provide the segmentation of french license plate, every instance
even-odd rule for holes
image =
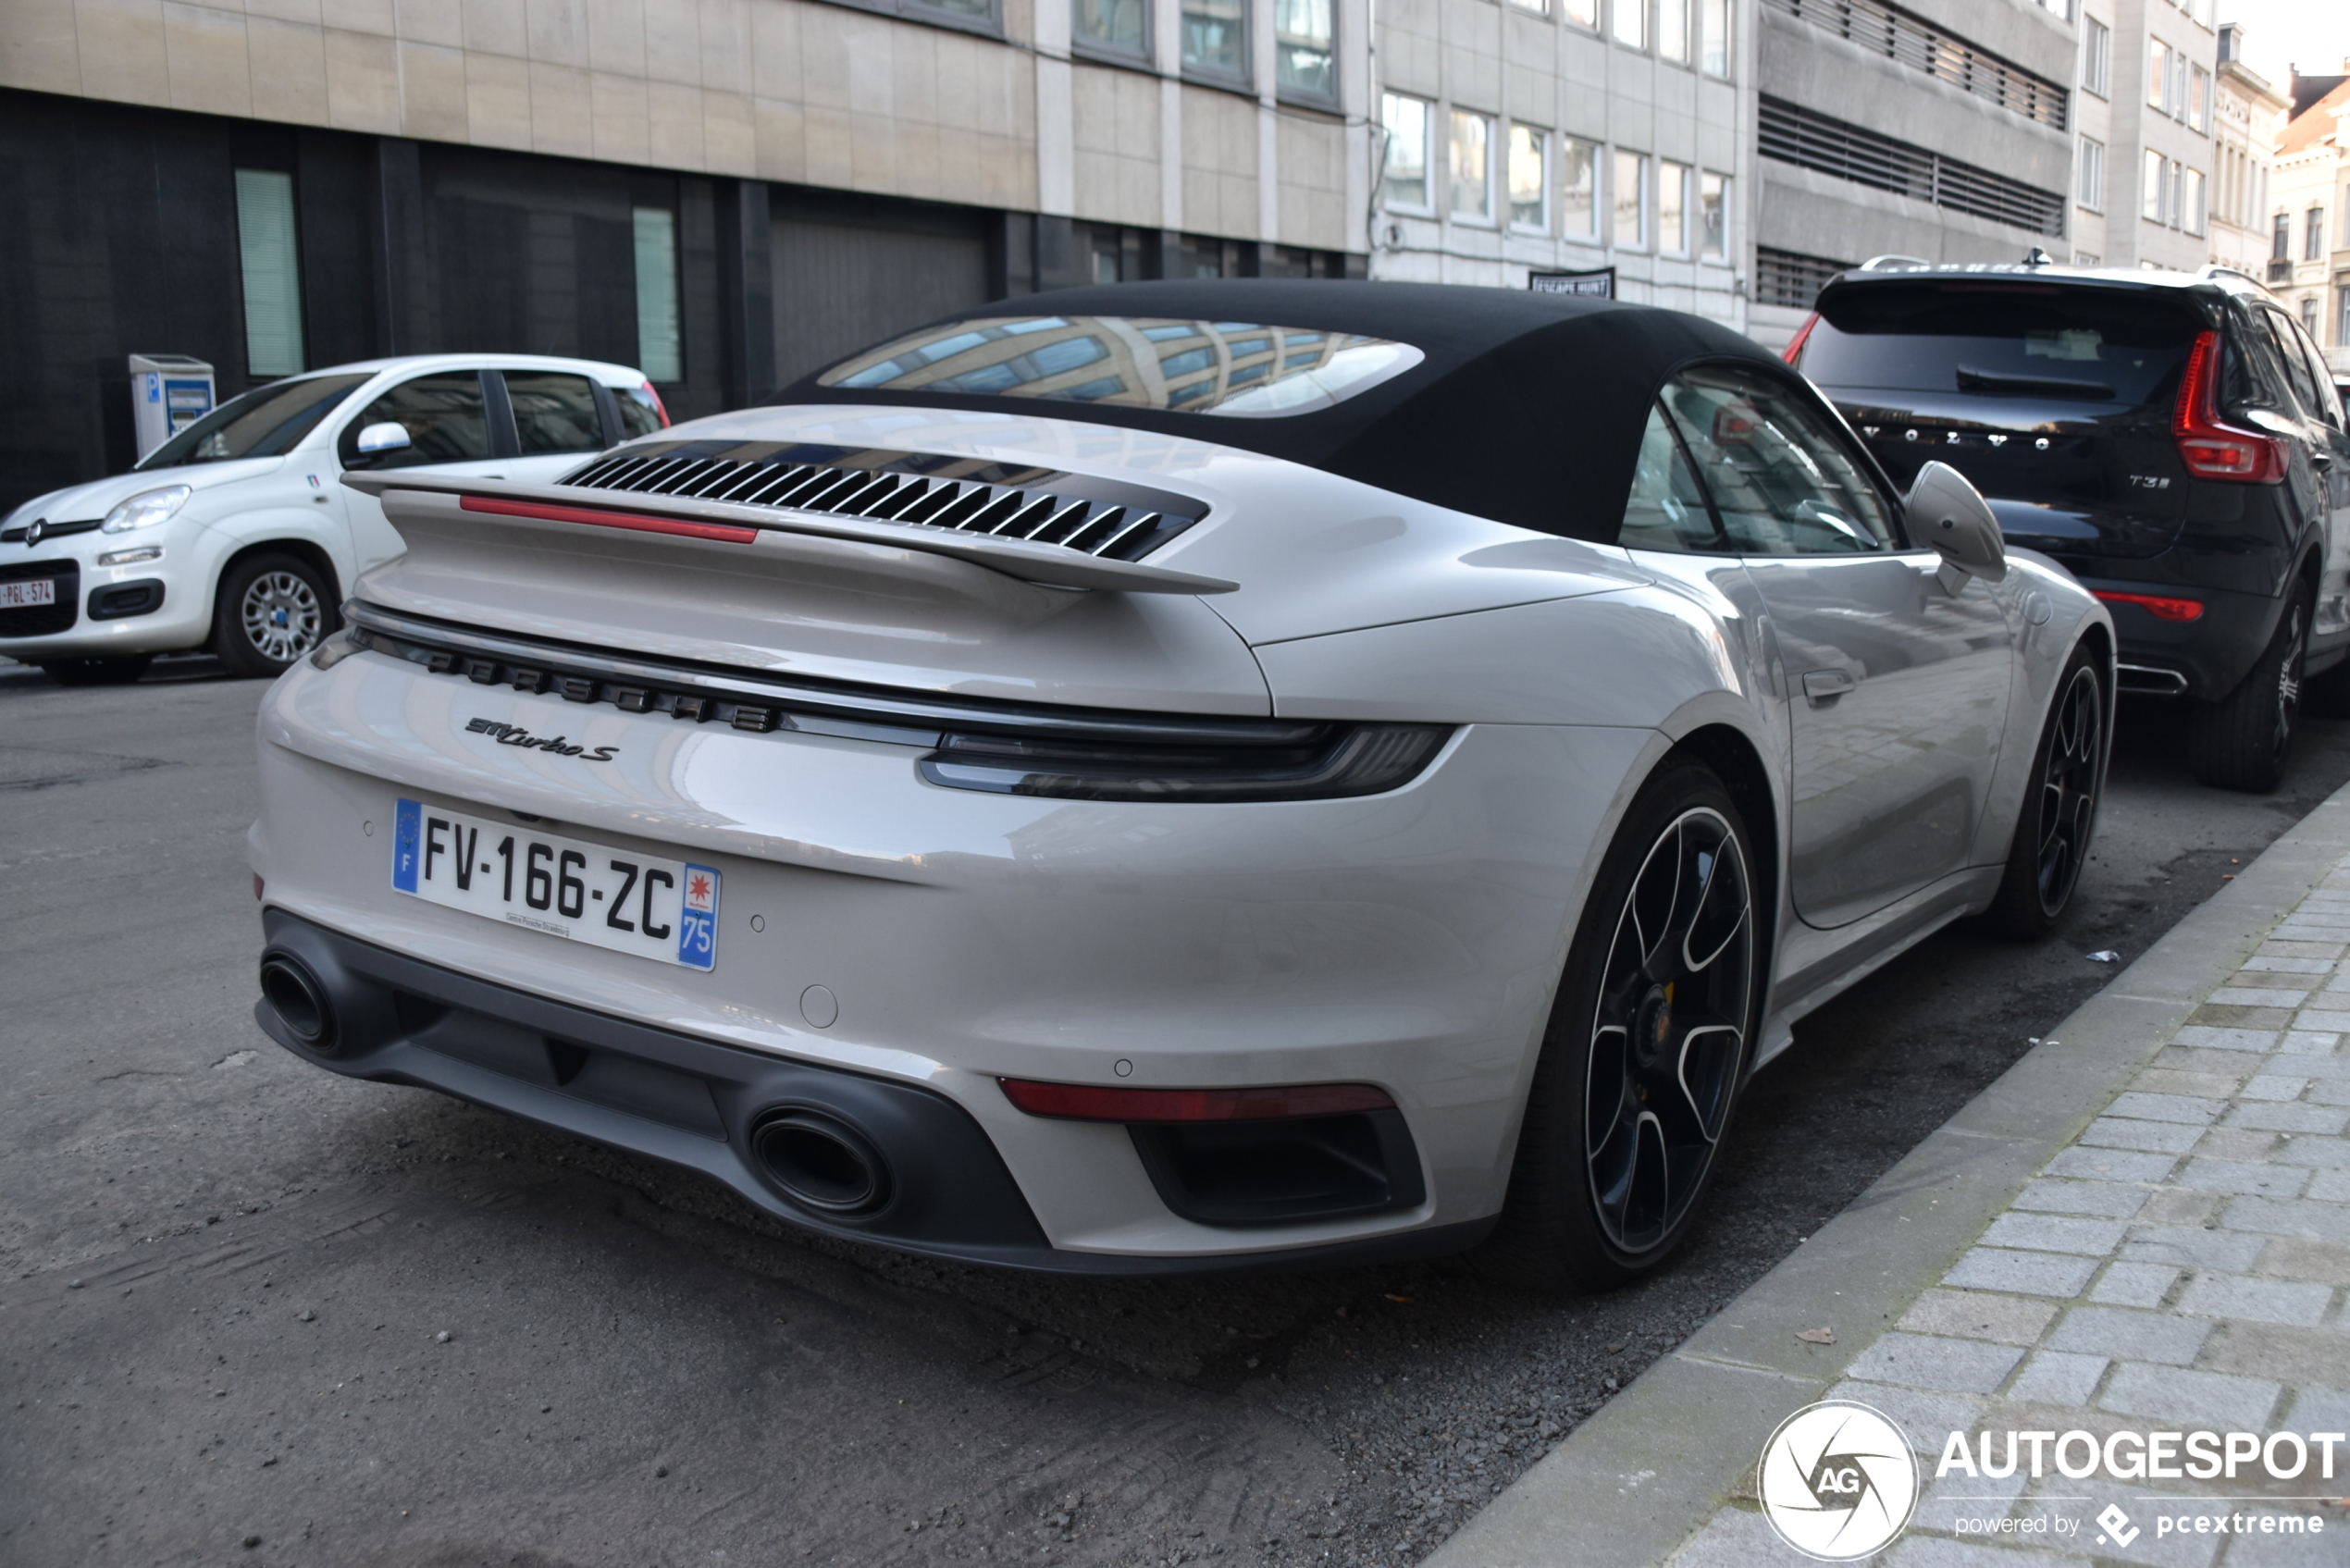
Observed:
[[[391,876],[394,890],[447,907],[615,951],[710,971],[713,966],[721,875],[712,868],[631,854],[564,836],[538,833],[402,800],[397,803]]]
[[[56,601],[55,579],[44,577],[0,582],[0,608],[24,608],[53,605]]]

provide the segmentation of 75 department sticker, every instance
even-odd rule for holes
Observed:
[[[1848,1401],[1826,1401],[1808,1406],[1783,1421],[1764,1447],[1758,1475],[1758,1492],[1765,1517],[1780,1538],[1799,1553],[1822,1562],[1849,1562],[1869,1557],[1893,1542],[1907,1525],[1921,1489],[1918,1468],[1906,1438],[1889,1419],[1872,1407]]]

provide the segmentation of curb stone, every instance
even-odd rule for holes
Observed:
[[[1768,1436],[1787,1414],[1824,1397],[2010,1208],[2023,1189],[2172,1039],[2188,1017],[2350,853],[2350,786],[2326,800],[2155,945],[1800,1247],[1597,1413],[1427,1559],[1424,1568],[1625,1568],[1664,1562],[1729,1503],[1751,1495],[1754,1466]],[[1964,1426],[1972,1420],[1971,1401],[1946,1398],[1947,1410],[1917,1408],[1887,1412],[1897,1419]],[[1837,1328],[1832,1347],[1799,1342],[1796,1332],[1824,1323]]]

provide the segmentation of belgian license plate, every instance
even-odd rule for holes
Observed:
[[[631,854],[575,839],[470,817],[402,798],[397,804],[391,876],[395,891],[470,913],[615,951],[705,970],[713,969],[721,874],[709,867]]]
[[[54,578],[42,577],[4,582],[0,582],[0,608],[24,608],[53,605],[56,601],[56,590]]]

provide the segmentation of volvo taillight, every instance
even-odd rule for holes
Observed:
[[[2173,434],[2180,455],[2193,477],[2250,483],[2275,483],[2283,479],[2287,466],[2286,446],[2281,438],[2232,426],[2220,419],[2218,400],[2221,350],[2218,332],[2208,329],[2199,334],[2191,350],[2173,416]]]
[[[1809,337],[1819,322],[1820,316],[1816,311],[1808,315],[1782,354],[1783,361],[1789,365],[1799,367],[1802,352]]]

